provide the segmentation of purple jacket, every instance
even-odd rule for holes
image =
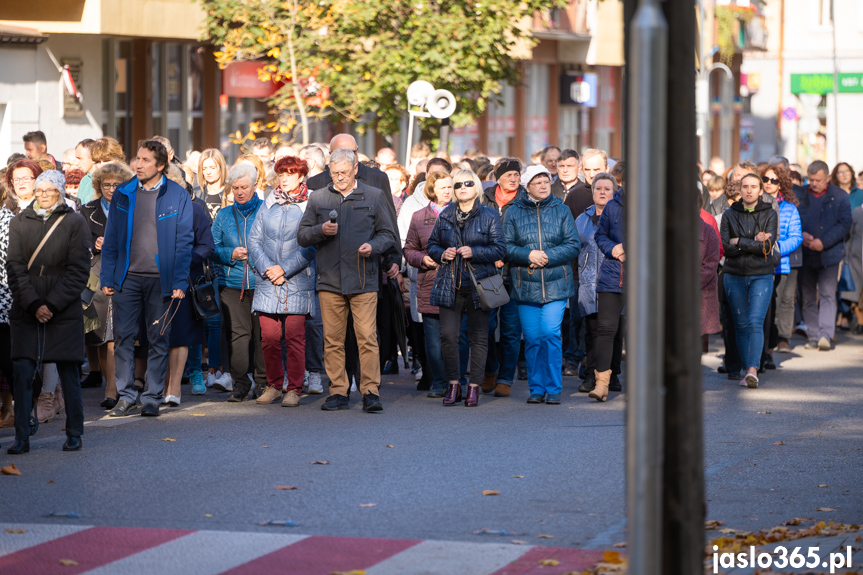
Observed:
[[[437,270],[426,268],[422,263],[422,259],[427,253],[427,245],[437,217],[431,204],[412,214],[411,221],[403,250],[405,258],[409,264],[418,270],[417,281],[417,312],[424,314],[439,314],[439,308],[430,304],[431,291],[436,277]]]

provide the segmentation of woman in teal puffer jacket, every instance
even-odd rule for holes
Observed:
[[[517,302],[524,337],[530,395],[527,403],[559,404],[562,390],[562,356],[561,325],[567,300],[575,294],[575,286],[570,267],[570,261],[579,258],[580,242],[571,212],[561,200],[551,195],[551,175],[544,166],[535,165],[528,168],[522,177],[522,186],[526,189],[520,192],[504,215],[504,232],[512,282],[511,298]]]

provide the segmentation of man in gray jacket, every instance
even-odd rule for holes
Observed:
[[[345,369],[345,337],[348,315],[352,312],[354,329],[359,349],[361,372],[360,390],[363,396],[363,410],[367,412],[382,411],[379,395],[380,367],[376,322],[380,259],[383,254],[399,245],[395,225],[387,210],[385,192],[357,181],[358,159],[355,151],[341,148],[332,152],[329,170],[333,182],[326,187],[312,192],[298,231],[299,246],[317,248],[316,263],[318,274],[317,283],[324,334],[324,363],[330,382],[330,394],[321,409],[330,411],[348,408],[349,383]]]

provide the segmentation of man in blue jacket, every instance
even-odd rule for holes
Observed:
[[[824,161],[813,161],[807,169],[809,184],[799,198],[799,209],[803,233],[803,264],[798,278],[801,295],[801,308],[803,319],[807,326],[808,348],[829,352],[834,333],[837,309],[836,295],[838,279],[838,267],[844,256],[844,241],[851,228],[852,214],[848,194],[841,189],[829,183],[829,169]]]
[[[125,416],[136,409],[136,389],[134,383],[134,342],[146,339],[139,333],[140,319],[143,314],[148,350],[147,389],[142,395],[142,416],[158,416],[167,368],[171,317],[188,290],[194,231],[191,199],[187,191],[163,175],[169,163],[167,148],[156,140],[140,142],[136,160],[136,176],[117,189],[111,201],[103,245],[100,280],[103,292],[113,298],[113,317],[115,370],[119,401],[109,413],[111,417]]]

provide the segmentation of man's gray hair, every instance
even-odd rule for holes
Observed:
[[[787,172],[790,168],[790,163],[787,157],[779,155],[774,155],[769,159],[768,164],[782,165]]]
[[[356,152],[352,150],[343,148],[340,148],[333,151],[330,155],[330,164],[345,162],[350,162],[352,166],[356,166],[358,162],[358,156]]]
[[[827,175],[829,175],[830,171],[828,166],[826,162],[820,160],[816,160],[809,164],[807,168],[807,175],[811,176],[815,175],[823,171]]]
[[[249,182],[252,186],[256,186],[258,175],[257,170],[253,165],[243,163],[232,166],[229,170],[225,185],[230,188],[236,181],[247,177]]]
[[[323,150],[319,146],[312,144],[301,148],[299,155],[304,159],[308,159],[312,161],[318,169],[323,170],[326,166],[326,158]]]

